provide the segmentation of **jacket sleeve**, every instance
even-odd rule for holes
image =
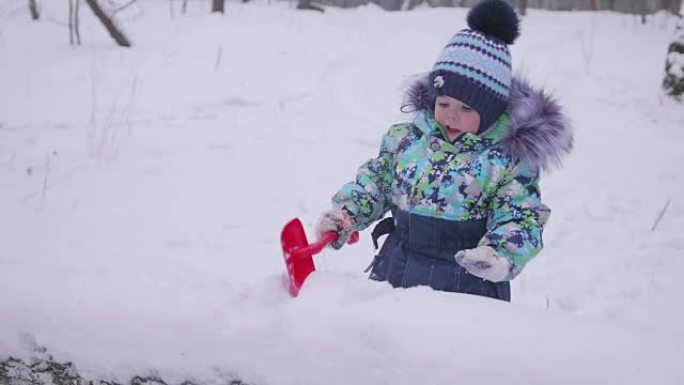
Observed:
[[[550,215],[550,209],[542,203],[538,183],[538,171],[532,170],[524,164],[518,162],[508,171],[497,185],[490,203],[486,234],[480,241],[479,246],[490,246],[501,256],[507,258],[512,264],[510,274],[504,280],[510,280],[517,276],[527,263],[543,249],[542,235],[543,229]]]
[[[355,180],[344,185],[334,196],[332,200],[334,206],[344,209],[352,216],[357,230],[363,230],[377,220],[382,218],[389,209],[391,201],[391,187],[394,176],[393,156],[394,150],[392,132],[392,128],[383,138],[378,156],[367,161],[358,169]]]

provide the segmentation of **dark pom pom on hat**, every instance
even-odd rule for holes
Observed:
[[[470,9],[467,18],[467,22],[470,28],[499,39],[509,45],[513,43],[519,35],[519,20],[514,10],[508,3],[503,0],[482,0]]]

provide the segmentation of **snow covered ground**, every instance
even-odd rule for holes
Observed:
[[[128,8],[118,19],[135,45],[130,49],[117,48],[84,5],[81,15],[83,46],[69,47],[65,2],[43,1],[43,21],[31,22],[23,0],[0,2],[0,357],[31,355],[26,342],[35,340],[61,360],[71,360],[85,376],[124,380],[137,373],[157,373],[169,382],[190,378],[211,382],[234,378],[256,384],[411,384],[415,383],[512,384],[684,384],[684,305],[680,280],[684,272],[684,150],[684,107],[659,96],[665,56],[674,21],[661,13],[642,26],[638,17],[608,13],[557,13],[531,10],[522,22],[522,36],[512,48],[515,69],[556,95],[575,124],[576,148],[563,169],[542,178],[542,197],[553,212],[545,234],[546,248],[513,283],[513,304],[419,288],[398,291],[366,279],[362,272],[374,254],[368,231],[359,244],[336,252],[328,250],[316,257],[317,269],[297,299],[290,299],[280,283],[283,266],[278,233],[291,217],[300,217],[309,231],[337,188],[353,177],[357,166],[376,153],[381,135],[393,123],[411,119],[398,111],[406,81],[429,69],[447,38],[465,25],[463,9],[426,9],[392,14],[371,6],[350,10],[328,9],[325,14],[296,11],[289,3],[228,3],[225,16],[207,15],[208,3],[190,2],[187,15],[180,14],[180,2],[145,1]]]

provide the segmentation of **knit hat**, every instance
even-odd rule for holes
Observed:
[[[513,8],[503,0],[482,0],[471,9],[467,16],[468,29],[461,30],[453,36],[440,54],[430,74],[430,90],[433,97],[444,95],[458,99],[477,111],[480,116],[480,132],[492,125],[506,109],[509,101],[512,75],[511,64],[511,57],[508,47],[519,36],[519,21]]]

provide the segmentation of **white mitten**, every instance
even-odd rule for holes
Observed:
[[[457,263],[466,269],[469,273],[486,280],[494,282],[503,281],[511,273],[512,263],[506,258],[501,256],[492,248],[488,246],[482,246],[471,249],[462,250],[456,253],[454,257]]]
[[[317,239],[320,239],[327,232],[335,232],[337,235],[337,239],[330,244],[336,250],[341,248],[349,239],[351,235],[355,230],[355,223],[351,216],[344,210],[338,207],[336,207],[323,213],[318,222],[315,229]]]

